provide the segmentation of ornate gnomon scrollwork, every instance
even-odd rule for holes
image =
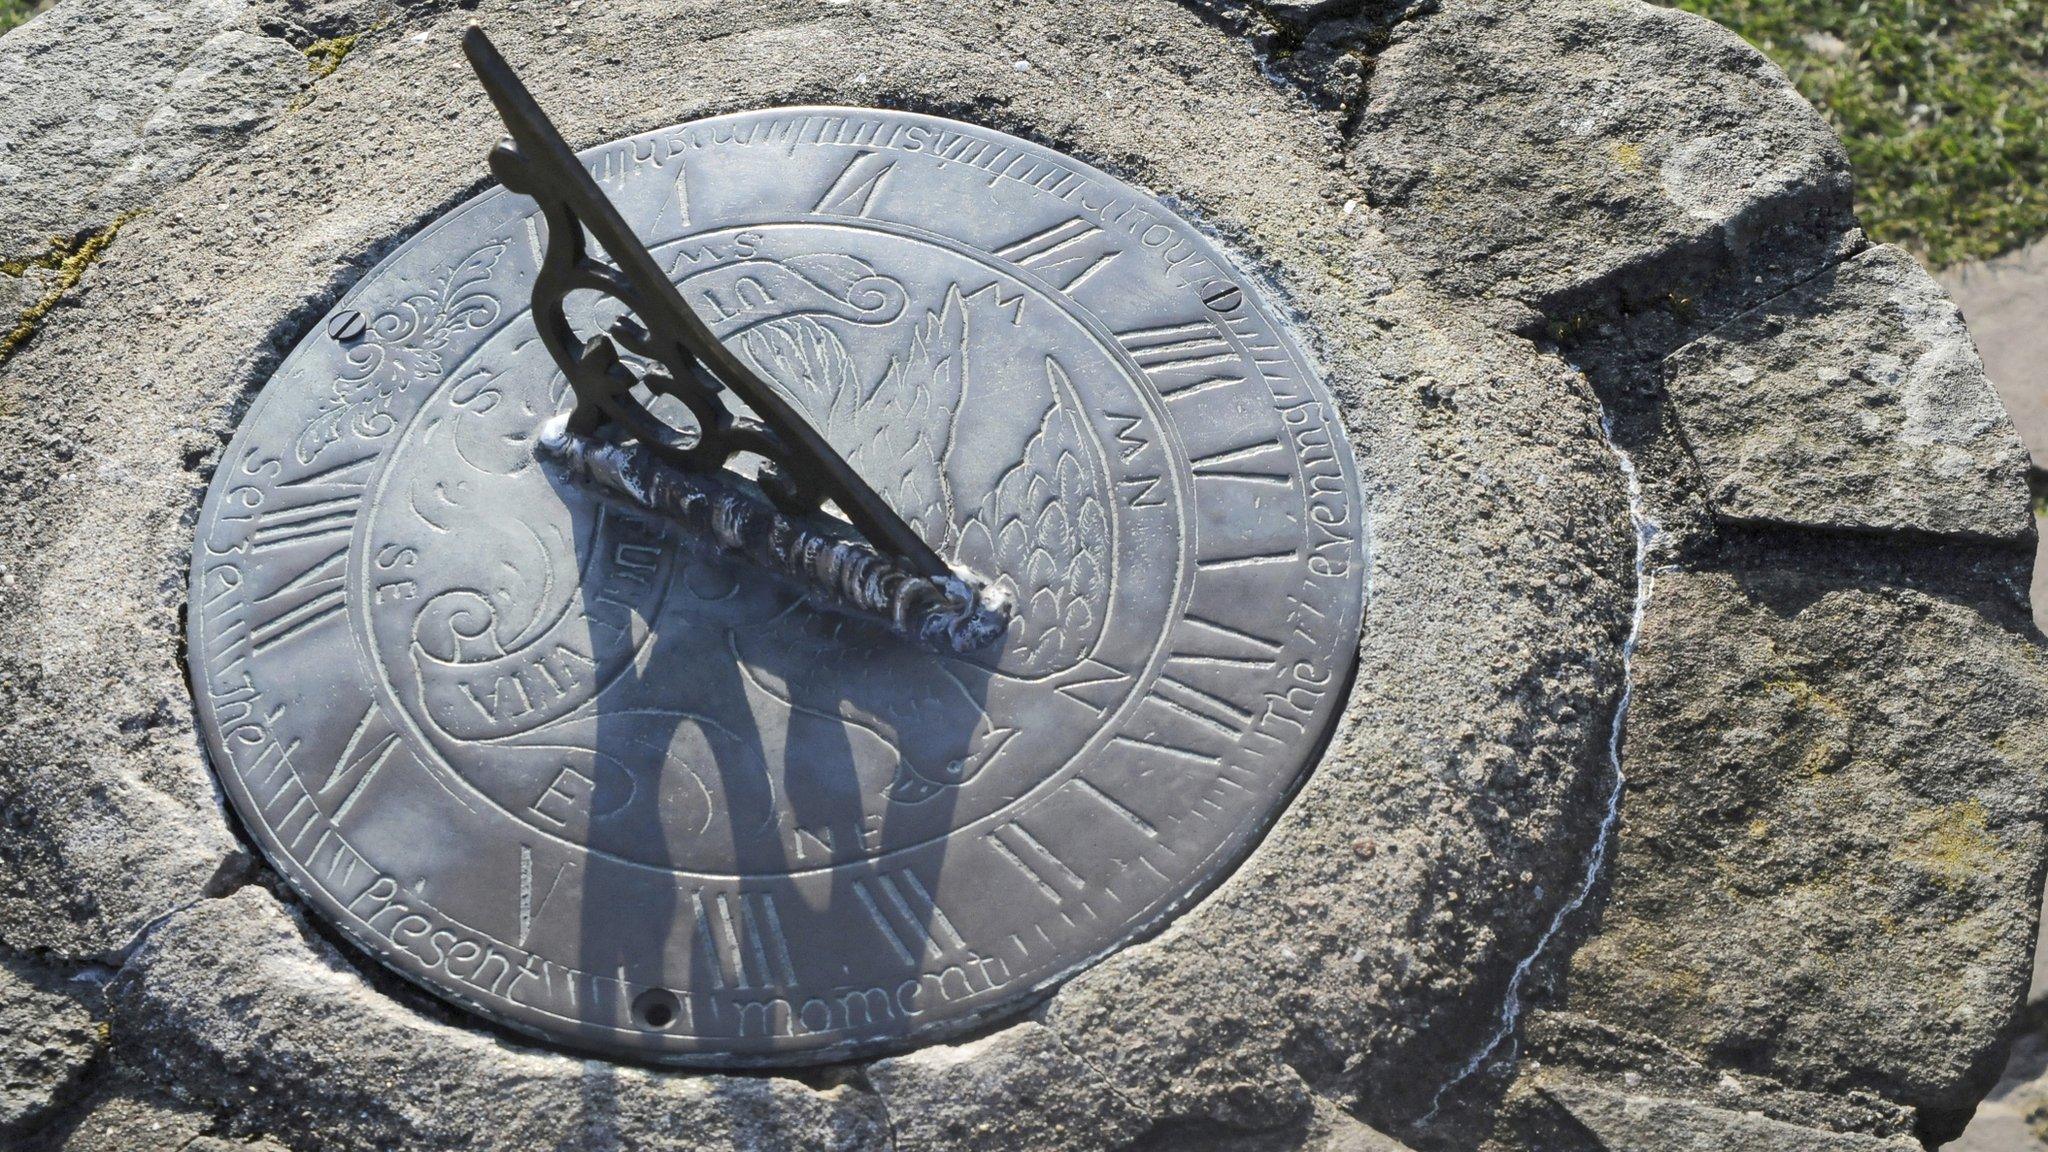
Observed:
[[[542,340],[572,386],[579,403],[541,442],[579,479],[604,486],[693,528],[699,536],[784,575],[801,578],[837,603],[878,614],[908,636],[967,652],[990,643],[1008,624],[1007,604],[982,590],[977,575],[952,568],[779,393],[722,344],[688,305],[483,32],[473,24],[464,32],[463,49],[512,136],[491,150],[490,166],[506,188],[533,197],[546,220],[547,251],[533,284],[533,315]],[[579,344],[565,304],[579,290],[612,297],[630,312]],[[760,458],[755,483],[782,515],[760,506],[728,478],[727,465],[743,453]],[[829,499],[875,547],[816,529],[817,519]],[[676,399],[688,413],[689,427],[678,429],[634,393]],[[720,395],[729,390],[759,415],[736,416]],[[613,264],[592,257],[585,235],[595,238]],[[643,362],[638,367],[620,356],[621,348]]]
[[[837,1060],[953,1035],[1008,1010],[1158,924],[1238,861],[1317,757],[1345,696],[1364,601],[1365,514],[1343,429],[1308,362],[1253,282],[1159,200],[1053,150],[973,124],[883,109],[768,108],[675,125],[570,155],[520,95],[514,148],[496,160],[507,182],[432,221],[360,280],[288,355],[250,407],[214,477],[194,540],[187,646],[210,760],[252,838],[311,908],[385,964],[472,1012],[587,1051],[698,1065],[757,1066]],[[978,647],[890,614],[891,590],[958,570],[1007,603],[1008,623]],[[815,499],[853,518],[851,491],[866,491],[931,554],[908,561],[882,525],[834,526]],[[836,460],[863,488],[830,488],[799,464]],[[757,453],[783,465],[760,486],[726,465]]]

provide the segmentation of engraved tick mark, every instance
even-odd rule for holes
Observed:
[[[837,177],[814,207],[813,211],[822,214],[864,217],[868,215],[884,179],[894,170],[895,162],[878,152],[869,151],[858,154]]]

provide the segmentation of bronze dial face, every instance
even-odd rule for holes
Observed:
[[[444,997],[509,1026],[588,1050],[689,1064],[740,1066],[831,1060],[937,1038],[1009,1009],[1161,922],[1239,860],[1318,756],[1349,681],[1364,600],[1365,527],[1350,448],[1321,383],[1254,283],[1162,202],[1061,154],[982,127],[891,111],[795,107],[702,120],[603,145],[581,157],[689,302],[949,562],[988,578],[1016,607],[1008,632],[983,651],[945,656],[835,612],[637,508],[567,482],[534,452],[540,426],[574,403],[525,310],[545,231],[530,199],[493,189],[441,216],[369,274],[287,358],[254,404],[216,472],[194,545],[189,655],[205,733],[228,796],[252,835],[311,907],[384,963]],[[578,327],[601,328],[612,316],[593,298]]]

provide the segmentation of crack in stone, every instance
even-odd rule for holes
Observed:
[[[46,252],[30,257],[0,263],[0,273],[16,278],[37,269],[57,272],[55,282],[19,314],[10,330],[0,337],[0,366],[4,366],[39,330],[45,318],[80,282],[89,268],[98,262],[124,226],[141,212],[137,210],[119,214],[108,224],[72,240],[54,239]]]
[[[1574,894],[1555,913],[1531,950],[1513,969],[1495,1027],[1485,1043],[1432,1095],[1429,1109],[1415,1122],[1417,1127],[1425,1126],[1437,1116],[1445,1095],[1477,1073],[1517,1031],[1524,1007],[1522,988],[1534,966],[1543,959],[1572,916],[1582,908],[1594,892],[1604,871],[1625,788],[1622,748],[1627,717],[1633,697],[1632,665],[1658,571],[1648,563],[1652,546],[1662,528],[1645,511],[1642,482],[1632,455],[1613,439],[1611,412],[1596,398],[1603,443],[1615,457],[1624,476],[1635,542],[1633,562],[1635,585],[1630,627],[1621,647],[1621,687],[1609,729],[1607,757],[1613,778],[1600,824],[1584,873]]]
[[[900,1147],[894,1115],[886,1095],[875,1086],[868,1073],[872,1061],[853,1065],[843,1084],[872,1098],[880,1110],[889,1152],[898,1152]]]
[[[1148,1131],[1156,1125],[1156,1118],[1153,1111],[1131,1096],[1117,1082],[1073,1045],[1039,1012],[1032,1017],[1044,1028],[1058,1046],[1098,1079],[1109,1093],[1122,1101],[1137,1114],[1144,1118]]]
[[[1370,92],[1375,62],[1390,42],[1394,29],[1437,10],[1437,0],[1330,0],[1315,11],[1287,11],[1265,0],[1180,0],[1183,6],[1230,37],[1247,42],[1260,73],[1269,83],[1301,93],[1313,104],[1337,115],[1336,136],[1347,143],[1356,131]],[[1346,61],[1357,69],[1344,75]]]

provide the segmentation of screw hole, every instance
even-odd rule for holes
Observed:
[[[658,1031],[667,1029],[678,1017],[680,1004],[676,996],[667,990],[658,988],[646,990],[632,1001],[632,1013],[635,1020],[644,1028]]]

